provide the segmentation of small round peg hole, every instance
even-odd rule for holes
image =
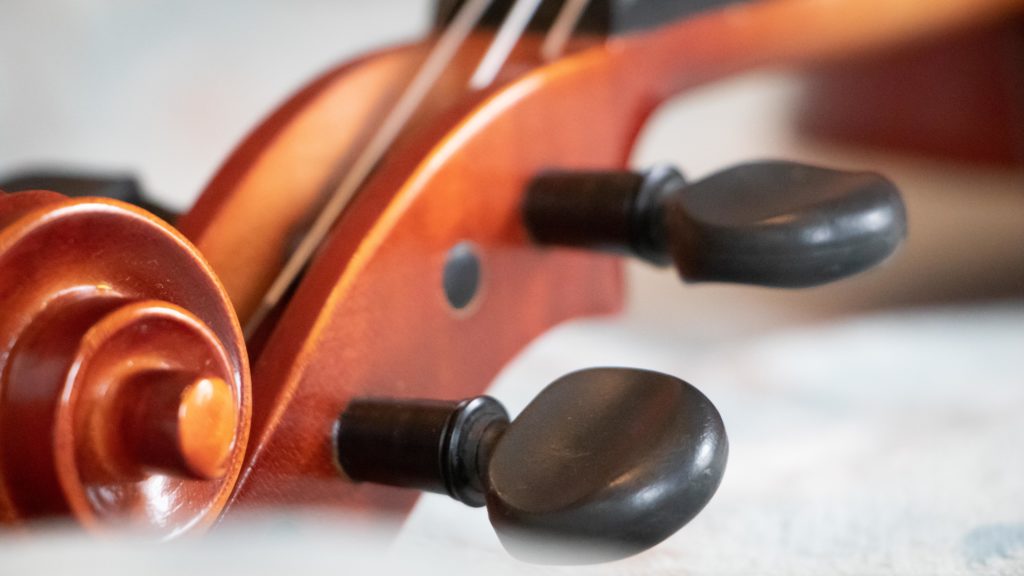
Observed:
[[[461,310],[467,307],[474,299],[479,291],[481,272],[481,264],[476,247],[470,242],[466,241],[456,245],[449,251],[445,261],[443,273],[443,287],[446,299],[452,308],[456,310]]]

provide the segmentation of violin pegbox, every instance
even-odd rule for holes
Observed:
[[[250,420],[250,381],[243,341],[231,305],[213,274],[193,247],[176,230],[141,210],[117,201],[91,198],[73,200],[51,192],[33,191],[0,195],[0,327],[0,521],[18,524],[38,520],[70,520],[95,530],[127,528],[165,538],[210,525],[219,515],[241,469]]]

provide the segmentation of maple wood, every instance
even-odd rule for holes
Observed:
[[[177,231],[139,209],[116,201],[93,199],[71,200],[50,192],[0,193],[0,305],[5,311],[0,320],[0,521],[11,525],[37,519],[70,517],[97,530],[128,526],[170,536],[217,519],[241,469],[249,422],[249,375],[240,331],[230,304],[208,266]]]

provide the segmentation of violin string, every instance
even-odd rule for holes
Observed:
[[[467,0],[437,41],[418,71],[373,136],[329,198],[324,207],[274,280],[245,326],[245,335],[250,337],[284,297],[310,261],[348,203],[369,176],[437,82],[469,35],[479,23],[492,0]]]
[[[560,57],[564,52],[568,42],[577,26],[590,0],[566,0],[558,14],[542,45],[541,54],[543,59],[550,62]]]
[[[470,80],[470,87],[479,90],[487,87],[494,81],[511,52],[522,36],[528,24],[543,0],[516,0],[487,51]]]

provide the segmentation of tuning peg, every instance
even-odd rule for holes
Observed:
[[[533,240],[540,244],[586,248],[628,254],[660,266],[674,264],[684,280],[729,282],[781,287],[806,287],[830,282],[873,267],[891,254],[906,236],[906,213],[896,186],[883,176],[868,172],[846,172],[788,162],[775,161],[739,165],[689,185],[673,167],[658,167],[644,173],[622,172],[558,172],[541,175],[529,186],[523,207],[524,222]]]
[[[53,169],[22,173],[0,180],[0,190],[11,192],[34,190],[47,190],[57,192],[69,197],[98,197],[119,200],[142,208],[167,222],[174,222],[178,215],[155,203],[147,197],[137,179],[130,175],[122,174],[76,171],[60,169]]]
[[[506,549],[522,560],[550,563],[587,563],[614,560],[648,549],[674,533],[703,509],[717,489],[724,471],[729,446],[719,412],[700,391],[683,381],[657,372],[620,368],[596,368],[571,373],[550,384],[511,424],[504,408],[495,399],[484,396],[458,402],[362,398],[353,400],[341,415],[334,436],[341,470],[351,479],[443,493],[471,506],[486,506],[492,524]]]

